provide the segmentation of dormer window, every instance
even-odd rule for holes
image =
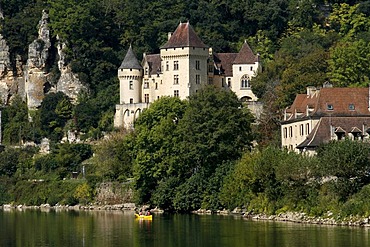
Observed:
[[[327,110],[332,111],[334,109],[332,104],[327,104]]]
[[[351,111],[355,110],[355,105],[353,104],[349,104],[349,110]]]

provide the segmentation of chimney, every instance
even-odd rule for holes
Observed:
[[[307,88],[307,96],[313,96],[315,93],[317,89],[315,88],[317,87],[310,86],[308,87]]]
[[[169,41],[172,35],[172,32],[168,32],[168,39]]]

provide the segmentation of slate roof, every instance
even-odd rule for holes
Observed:
[[[141,66],[132,49],[132,48],[131,44],[122,63],[119,69],[142,69],[142,66]]]
[[[145,58],[149,65],[149,75],[154,75],[161,72],[161,59],[160,54],[149,54],[151,55],[146,55]]]
[[[223,71],[223,74],[228,77],[233,75],[232,66],[234,61],[238,54],[239,53],[219,53],[214,55],[218,58],[218,60],[214,59],[216,65],[219,69],[219,70]]]
[[[237,56],[233,62],[235,64],[252,64],[256,62],[258,62],[258,56],[254,55],[254,54],[252,50],[246,41],[245,41]]]
[[[335,132],[344,133],[347,137],[349,133],[355,133],[353,134],[361,133],[363,136],[370,126],[370,116],[368,117],[322,117],[318,123],[312,131],[302,143],[297,146],[298,149],[302,149],[306,147],[314,148],[320,145],[320,144],[329,142],[332,139],[331,134],[335,135]],[[329,129],[333,127],[333,130]]]
[[[327,88],[321,88],[311,95],[305,94],[298,94],[290,108],[285,111],[291,115],[288,121],[296,119],[295,113],[302,113],[301,117],[307,117],[307,109],[310,108],[308,116],[312,117],[329,116],[370,116],[369,105],[369,88]]]
[[[172,34],[170,38],[165,45],[161,47],[162,49],[169,48],[191,47],[204,48],[209,48],[202,41],[195,32],[191,25],[190,25],[188,21],[187,23],[180,23],[173,34]]]

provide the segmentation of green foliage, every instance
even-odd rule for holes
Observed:
[[[88,161],[87,169],[92,170],[94,174],[100,177],[105,180],[114,181],[118,180],[123,182],[128,178],[132,177],[133,172],[132,170],[133,156],[134,158],[133,147],[133,142],[132,138],[129,133],[116,133],[112,135],[107,139],[99,142],[99,144],[94,147],[94,151],[95,155],[92,159]]]
[[[220,208],[216,194],[220,189],[224,176],[227,172],[232,162],[240,157],[242,153],[248,150],[251,140],[251,125],[252,117],[246,109],[241,108],[241,104],[233,93],[217,89],[213,87],[207,87],[190,97],[188,102],[181,101],[177,98],[163,97],[151,105],[138,119],[135,126],[135,142],[136,154],[134,162],[134,172],[138,201],[142,203],[149,202],[175,211],[187,211],[199,208],[203,204],[213,209]]]
[[[92,196],[92,190],[88,184],[87,183],[83,183],[83,184],[78,185],[75,191],[74,196],[79,202],[80,204],[84,204],[85,206],[90,200],[91,202]]]
[[[0,176],[4,175],[10,177],[14,175],[18,169],[23,169],[28,168],[28,164],[34,154],[35,154],[36,150],[33,148],[6,148],[6,150],[0,153]]]
[[[331,78],[331,81],[335,83],[335,85],[342,87],[353,86],[367,86],[369,82],[370,64],[369,65],[370,51],[370,47],[369,43],[361,39],[354,41],[341,41],[331,48],[330,52],[331,54],[329,62],[329,74]]]
[[[84,160],[89,159],[92,155],[92,150],[91,145],[87,144],[70,144],[67,143],[63,144],[58,144],[53,151],[55,161],[58,166],[58,170],[60,173],[60,177],[62,178],[66,176],[72,172],[81,172],[81,164]]]
[[[60,141],[64,134],[64,127],[68,120],[71,116],[72,112],[72,106],[68,97],[60,92],[56,93],[51,93],[46,95],[42,102],[39,110],[40,112],[40,122],[42,129],[47,137],[48,137],[53,141]]]
[[[14,187],[14,191],[11,192],[13,196],[12,201],[17,204],[32,205],[40,205],[45,203],[49,203],[50,205],[54,205],[57,203],[64,205],[75,205],[80,201],[75,197],[75,193],[78,187],[84,185],[83,181],[74,180],[54,181],[48,181],[32,180],[30,181],[18,181]]]

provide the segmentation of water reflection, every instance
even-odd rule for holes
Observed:
[[[206,247],[210,246],[255,247],[272,246],[276,247],[289,246],[311,247],[320,246],[337,247],[346,246],[368,246],[369,238],[369,229],[365,228],[338,227],[271,222],[256,222],[228,216],[199,215],[154,215],[153,221],[139,220],[135,219],[133,212],[119,211],[53,211],[45,212],[38,210],[30,210],[22,211],[14,210],[5,212],[0,209],[0,246],[110,246],[163,246],[167,247],[198,246]]]

